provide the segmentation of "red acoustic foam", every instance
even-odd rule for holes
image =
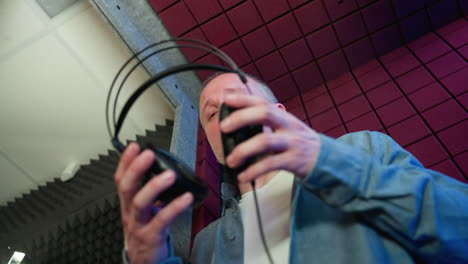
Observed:
[[[343,125],[339,125],[339,126],[325,132],[324,134],[325,134],[330,137],[337,138],[338,138],[347,133],[347,132],[344,126]]]
[[[313,52],[315,57],[319,58],[330,52],[335,50],[339,47],[337,39],[335,34],[331,26],[327,26],[307,36],[306,39]]]
[[[367,93],[368,98],[371,103],[374,107],[374,108],[378,108],[382,106],[403,96],[403,95],[394,82],[388,82],[368,92]]]
[[[404,91],[407,95],[408,94],[412,92],[433,82],[434,82],[434,79],[430,74],[425,68],[421,66],[397,78],[396,80],[399,85]]]
[[[468,162],[466,162],[468,159],[468,152],[465,152],[461,154],[456,156],[454,159],[455,159],[455,161],[462,170],[465,176],[468,175]]]
[[[298,25],[293,17],[292,13],[290,13],[277,19],[268,24],[268,27],[272,35],[274,40],[278,47],[280,47],[298,38],[302,35]]]
[[[309,33],[329,23],[329,21],[321,1],[311,1],[311,2],[295,10],[294,13],[303,32],[305,34]]]
[[[463,109],[455,100],[450,100],[445,102],[422,113],[424,118],[432,128],[433,130],[438,131],[446,128],[464,119],[468,118],[468,114]]]
[[[378,109],[377,108],[377,112],[382,121],[387,128],[417,113],[415,111],[409,103],[406,98],[402,97],[392,102]]]
[[[232,9],[227,14],[235,29],[239,35],[243,35],[248,32],[258,27],[263,24],[261,17],[254,5],[252,1],[247,1]]]
[[[468,140],[466,136],[468,133],[468,119],[462,122],[441,132],[437,133],[442,142],[447,148],[450,153],[455,156],[467,150],[468,150]],[[465,163],[468,163],[466,161],[465,159]]]
[[[311,117],[315,116],[331,108],[333,108],[333,104],[331,99],[327,92],[323,94],[312,99],[308,101],[304,101],[305,106],[308,114]]]
[[[426,110],[444,101],[451,96],[436,82],[431,84],[420,89],[413,93],[408,96],[411,101],[419,112]]]
[[[328,110],[317,116],[310,119],[311,127],[319,132],[324,132],[336,127],[342,124],[337,111],[333,108],[329,110]]]
[[[234,40],[237,36],[234,30],[225,15],[220,15],[201,26],[210,43],[218,47],[223,45],[230,41]]]
[[[461,57],[456,53],[452,51],[452,52],[449,53],[427,64],[428,69],[438,78],[442,78],[463,68],[467,66],[468,66],[468,63]]]
[[[293,42],[282,48],[280,51],[289,69],[295,69],[313,60],[313,57],[306,44],[305,40],[301,38]]]
[[[364,91],[368,91],[381,85],[390,80],[390,77],[382,67],[378,67],[359,77],[358,80],[360,84]]]
[[[370,112],[366,114],[353,120],[348,122],[347,125],[349,132],[354,132],[366,130],[374,131],[378,131],[383,129],[383,127],[379,120],[374,112]]]
[[[368,112],[372,110],[369,104],[364,96],[359,96],[339,106],[338,107],[339,110],[341,115],[342,116],[344,121],[347,122]]]
[[[429,167],[439,162],[448,158],[448,154],[445,151],[442,146],[437,140],[434,136],[431,136],[406,147],[407,150],[420,160],[420,161],[425,167]]]
[[[466,180],[458,169],[450,159],[448,159],[435,165],[430,168],[430,169],[434,170],[451,177],[461,182],[467,183],[467,180]]]
[[[255,3],[259,11],[265,22],[268,22],[286,12],[289,11],[289,7],[287,1],[288,0],[254,0]]]
[[[266,28],[265,27],[261,27],[243,37],[242,40],[247,50],[254,60],[274,50],[275,46]]]
[[[427,127],[419,116],[416,115],[391,127],[388,130],[390,134],[400,145],[405,146],[414,142],[426,136],[431,134],[431,131]]]
[[[468,85],[467,87],[468,79],[468,67],[465,67],[465,68],[446,77],[442,79],[441,80],[441,81],[449,90],[452,94],[456,96],[468,90]]]
[[[290,74],[285,74],[285,75],[278,78],[268,83],[269,86],[279,101],[279,102],[283,102],[293,97],[298,95],[298,90]]]
[[[317,67],[314,63],[310,63],[303,66],[296,70],[292,73],[295,80],[300,90],[303,92],[307,91],[317,86],[322,85],[323,81]]]
[[[202,23],[215,16],[221,13],[222,11],[221,7],[216,0],[185,0],[186,4],[197,21],[198,23]]]
[[[331,93],[336,103],[336,104],[340,104],[348,100],[361,94],[362,94],[360,89],[356,81],[353,80],[337,88],[331,90]]]
[[[257,60],[255,63],[257,66],[262,76],[264,81],[270,81],[282,75],[287,72],[287,69],[280,55],[279,56],[279,52],[275,51],[275,52],[269,54],[262,58]]]
[[[173,36],[177,37],[181,35],[197,25],[197,23],[191,14],[185,3],[182,1],[168,8],[159,14],[159,16],[169,31]]]

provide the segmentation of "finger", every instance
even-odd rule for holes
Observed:
[[[292,163],[290,161],[290,156],[288,152],[283,153],[269,156],[255,163],[250,166],[238,176],[239,183],[245,183],[250,182],[259,177],[263,175],[272,171],[281,170],[289,170],[291,169],[287,166]]]
[[[259,134],[235,147],[231,153],[226,160],[228,166],[232,168],[238,167],[244,163],[248,159],[254,156],[265,153],[274,152],[280,152],[284,151],[289,147],[289,143],[288,138],[286,133],[263,133]]]
[[[139,190],[132,200],[131,215],[137,222],[144,223],[150,218],[153,205],[155,199],[157,195],[169,188],[173,184],[175,180],[175,175],[174,171],[166,170],[146,183],[144,187]]]
[[[121,157],[116,170],[114,179],[115,179],[116,184],[119,184],[122,178],[123,174],[123,173],[128,167],[132,160],[137,156],[140,151],[139,145],[138,144],[133,142],[128,145]]]
[[[224,98],[224,102],[228,105],[235,108],[243,108],[251,106],[264,104],[268,104],[268,101],[262,97],[251,95],[239,93],[227,93]]]
[[[189,208],[193,201],[193,196],[190,192],[186,192],[171,202],[157,213],[146,227],[148,232],[155,233],[160,233],[168,227],[178,215],[184,211]]]
[[[130,203],[133,197],[136,192],[141,180],[143,174],[148,170],[155,160],[155,156],[153,152],[149,150],[145,150],[132,161],[125,172],[123,177],[118,187],[119,193],[121,197],[121,201],[124,206],[124,210],[127,210]]]
[[[281,129],[287,129],[289,126],[288,122],[291,122],[290,118],[288,113],[277,109],[274,105],[268,104],[270,105],[264,104],[240,109],[235,111],[222,121],[220,125],[222,132],[229,133],[237,130],[243,127],[250,125],[262,125],[270,127],[274,130]]]

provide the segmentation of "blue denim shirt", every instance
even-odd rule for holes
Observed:
[[[365,131],[345,135],[335,140],[321,134],[322,144],[320,154],[314,170],[302,181],[297,180],[292,206],[290,263],[413,263],[417,262],[438,263],[468,263],[468,185],[464,184],[437,172],[424,168],[420,162],[389,137],[381,133]],[[225,196],[223,216],[197,234],[192,251],[191,262],[195,264],[218,263],[243,263],[243,228],[237,198]],[[181,263],[180,259],[172,256],[164,263]]]

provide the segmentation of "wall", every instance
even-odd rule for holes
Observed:
[[[105,125],[104,106],[108,89],[113,78],[119,68],[130,56],[127,47],[87,1],[81,0],[52,18],[48,17],[34,0],[0,0],[0,90],[2,95],[0,99],[0,167],[2,176],[0,194],[0,204],[4,204],[20,194],[59,176],[62,170],[70,163],[75,162],[81,164],[111,148]],[[159,89],[152,89],[137,103],[123,129],[122,138],[135,139],[135,134],[144,134],[146,128],[153,129],[155,124],[164,124],[165,119],[174,119],[174,111]],[[128,95],[130,91],[149,77],[145,70],[140,67],[128,81],[122,96]]]

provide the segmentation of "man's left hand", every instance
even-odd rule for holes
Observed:
[[[281,110],[278,106],[267,101],[261,97],[241,94],[226,94],[224,102],[229,106],[242,109],[237,110],[220,123],[222,133],[229,133],[249,125],[260,125],[271,128],[272,133],[265,132],[257,135],[242,143],[235,147],[231,154],[227,157],[226,162],[229,167],[237,167],[241,165],[249,158],[261,154],[270,154],[249,167],[239,175],[238,179],[242,184],[253,180],[272,171],[279,170],[286,170],[291,172],[301,179],[305,178],[314,168],[319,154],[321,143],[319,134],[294,116],[286,111]]]

